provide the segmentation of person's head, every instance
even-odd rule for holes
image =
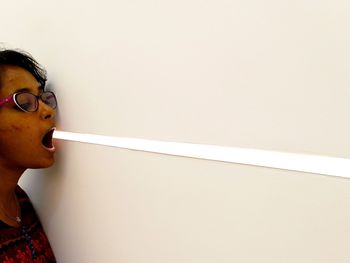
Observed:
[[[54,147],[52,143],[52,136],[55,123],[54,121],[56,104],[56,99],[53,93],[45,92],[46,74],[45,69],[33,58],[28,54],[24,52],[15,50],[0,50],[0,167],[6,167],[10,169],[43,168],[52,165],[54,161]]]
[[[32,74],[35,79],[39,82],[42,87],[44,87],[47,79],[46,72],[46,70],[29,54],[23,51],[4,49],[6,50],[0,50],[0,82],[1,80],[1,69],[5,66],[11,65],[13,66],[17,66],[28,71],[28,72]]]

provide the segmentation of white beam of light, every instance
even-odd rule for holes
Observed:
[[[315,155],[301,154],[271,151],[254,149],[230,147],[211,145],[171,142],[133,138],[116,137],[88,134],[76,133],[60,131],[55,131],[54,138],[63,140],[94,144],[141,151],[194,158],[232,163],[266,167],[280,169],[311,173],[318,174],[350,178],[350,159]]]

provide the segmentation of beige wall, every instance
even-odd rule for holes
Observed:
[[[345,1],[289,1],[227,0],[205,1],[194,0],[178,1],[95,1],[34,1],[21,0],[2,3],[0,20],[2,41],[7,45],[28,50],[49,70],[50,86],[57,94],[60,101],[58,126],[61,130],[115,136],[232,146],[350,158],[350,147],[348,118],[350,39],[348,32],[350,4]],[[71,142],[60,142],[57,165],[48,171],[33,171],[21,181],[35,203],[60,263],[87,262],[269,262],[349,262],[349,202],[350,183],[345,179],[153,154]]]
[[[235,0],[204,1],[196,0],[164,1],[116,1],[108,0],[72,1],[68,0],[52,1],[23,1],[7,1],[1,16],[2,41],[31,51],[49,70],[51,80],[61,102],[60,113],[62,129],[77,132],[203,143],[321,154],[344,157],[350,157],[350,126],[347,121],[349,112],[350,80],[348,72],[350,55],[350,39],[348,31],[350,3],[343,1],[281,1]]]
[[[331,262],[348,263],[350,258],[349,244],[350,240],[350,183],[347,179],[239,165],[168,156],[69,142],[64,142],[56,166],[47,172],[26,175],[24,184],[33,197],[42,217],[59,261],[66,263],[84,262],[89,263],[103,262],[144,263],[191,263],[196,262],[283,263],[327,263]]]

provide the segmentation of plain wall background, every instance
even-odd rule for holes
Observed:
[[[124,150],[70,142],[60,144],[62,150],[56,166],[49,170],[25,175],[23,183],[32,195],[39,210],[59,262],[70,263],[81,262],[94,263],[98,262],[149,263],[237,262],[292,263],[299,262],[308,263],[312,262],[323,263],[335,262],[348,263],[350,256],[349,246],[350,238],[350,185],[347,179],[253,167]]]
[[[134,137],[215,144],[311,153],[345,157],[350,157],[348,113],[349,85],[350,37],[348,31],[350,3],[341,0],[333,1],[233,1],[229,0],[209,1],[190,0],[182,1],[110,1],[106,0],[72,1],[6,1],[1,18],[2,40],[16,47],[21,47],[29,51],[48,68],[53,86],[61,102],[60,113],[62,129],[70,131]]]
[[[48,69],[50,82],[48,86],[56,92],[59,100],[58,126],[61,130],[108,135],[246,147],[302,153],[309,153],[350,158],[350,147],[348,118],[350,39],[348,32],[350,4],[345,1],[259,1],[255,0],[181,1],[67,1],[22,0],[2,2],[1,39],[7,46],[26,49]],[[344,179],[160,155],[75,143],[60,142],[56,165],[47,171],[30,171],[22,182],[36,206],[60,262],[308,262],[349,262],[349,227],[350,183]]]

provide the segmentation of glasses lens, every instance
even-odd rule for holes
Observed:
[[[33,94],[27,93],[20,93],[15,95],[15,102],[19,108],[20,107],[22,110],[31,112],[37,110],[38,103],[36,98]]]
[[[44,103],[48,105],[52,108],[55,109],[57,106],[57,101],[55,96],[53,92],[47,91],[45,92],[43,92],[42,96],[41,94],[41,99]]]

